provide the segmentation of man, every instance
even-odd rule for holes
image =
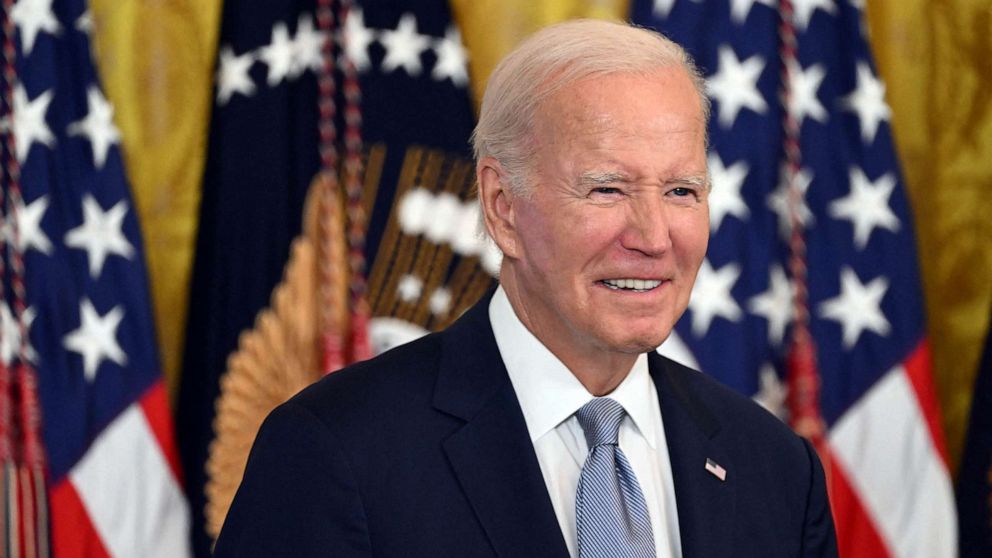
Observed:
[[[480,200],[486,229],[504,254],[499,289],[446,329],[325,378],[270,414],[257,437],[242,483],[217,544],[217,556],[684,556],[836,556],[836,547],[822,468],[811,446],[749,400],[654,352],[684,311],[708,242],[708,185],[705,153],[708,106],[701,79],[684,50],[653,32],[619,24],[583,20],[549,27],[528,40],[502,62],[490,78],[474,139]]]

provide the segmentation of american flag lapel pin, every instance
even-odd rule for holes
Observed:
[[[716,477],[721,481],[725,481],[726,479],[727,471],[721,466],[712,460],[707,457],[705,464],[705,469]]]

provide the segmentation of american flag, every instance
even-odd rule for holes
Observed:
[[[638,0],[632,7],[632,21],[657,29],[688,48],[702,70],[713,106],[709,163],[713,184],[711,200],[711,242],[686,313],[664,349],[756,399],[800,430],[817,438],[826,467],[842,556],[953,556],[956,552],[954,502],[931,376],[911,215],[894,150],[884,85],[876,73],[865,36],[862,0]]]
[[[673,346],[705,372],[754,397],[802,431],[818,439],[828,473],[831,499],[842,556],[953,556],[956,552],[954,503],[931,376],[912,221],[893,146],[884,85],[876,73],[865,36],[863,2],[836,0],[736,0],[690,1],[658,0],[635,2],[633,21],[656,28],[687,47],[702,69],[713,108],[709,161],[713,182],[710,247]],[[802,367],[803,349],[810,358]]]
[[[102,91],[90,53],[92,21],[84,0],[8,0],[4,1],[3,159],[3,299],[0,303],[0,354],[6,371],[25,370],[24,376],[36,380],[38,402],[33,421],[17,419],[32,412],[3,413],[14,464],[26,458],[18,448],[37,426],[43,452],[35,458],[45,475],[48,507],[25,508],[25,499],[8,498],[3,507],[8,530],[0,554],[8,556],[182,556],[188,554],[188,510],[181,488],[167,396],[160,374],[138,218],[126,182],[113,108]],[[30,406],[30,399],[6,389],[0,399],[7,410]],[[50,546],[45,536],[46,514],[51,528]],[[30,538],[41,539],[35,549]]]

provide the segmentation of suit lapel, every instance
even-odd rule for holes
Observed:
[[[719,423],[696,392],[691,388],[690,375],[699,373],[677,364],[652,352],[649,356],[649,368],[658,392],[672,469],[679,517],[680,535],[684,558],[706,558],[734,555],[733,543],[736,489],[733,464],[721,444]],[[727,470],[724,482],[705,468],[708,458]]]
[[[543,556],[568,558],[567,549],[550,500],[519,404],[499,354],[488,318],[489,296],[485,298],[442,334],[442,353],[434,402],[436,408],[466,421],[463,427],[445,441],[444,448],[452,468],[497,554],[501,556]]]
[[[504,366],[489,323],[487,296],[444,332],[434,404],[437,409],[466,421],[464,425],[444,442],[444,449],[454,472],[498,556],[530,555],[567,558],[568,554],[527,430],[523,415]],[[733,465],[721,439],[719,423],[692,386],[691,375],[700,374],[651,352],[648,365],[658,392],[674,480],[683,558],[707,558],[734,555],[733,543],[736,491]],[[705,468],[707,458],[728,470],[723,482]]]

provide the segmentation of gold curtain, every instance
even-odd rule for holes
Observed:
[[[171,394],[176,394],[185,328],[188,289],[200,196],[200,182],[206,154],[206,134],[209,121],[214,62],[219,25],[221,0],[90,0],[90,8],[94,24],[94,51],[104,89],[115,108],[115,121],[121,131],[125,165],[142,226],[162,365]]]
[[[524,38],[541,28],[560,21],[577,18],[594,18],[620,20],[629,18],[629,0],[449,0],[453,15],[461,30],[463,41],[470,54],[469,62],[473,97],[477,110],[489,75],[499,60]]]
[[[939,392],[952,467],[956,472],[966,430],[976,372],[992,306],[992,4],[987,0],[873,0],[867,3],[872,45],[879,70],[888,85],[887,98],[893,110],[892,125],[914,213],[937,387]]]

